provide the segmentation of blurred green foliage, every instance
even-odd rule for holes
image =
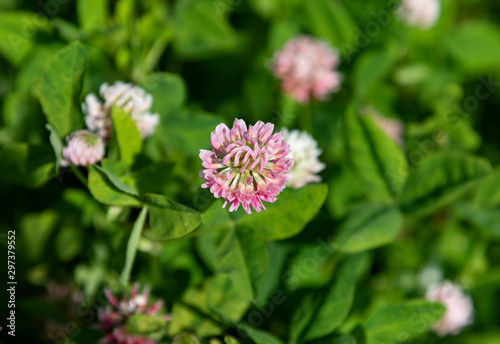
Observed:
[[[7,230],[16,230],[17,339],[24,342],[96,343],[101,334],[91,328],[98,308],[105,305],[102,288],[125,289],[119,274],[152,286],[153,296],[164,299],[172,318],[160,342],[196,343],[199,336],[203,343],[330,343],[496,343],[500,342],[500,118],[500,2],[472,0],[442,0],[442,15],[436,26],[426,31],[408,27],[395,14],[394,1],[380,0],[77,0],[7,0],[0,3],[0,130],[1,252],[7,256]],[[286,190],[260,214],[230,213],[206,190],[201,190],[199,150],[209,148],[211,132],[219,122],[231,123],[235,117],[309,130],[319,142],[327,168],[321,175],[324,183]],[[106,159],[98,166],[78,170],[59,167],[65,135],[83,126],[82,100],[90,92],[98,93],[100,84],[117,80],[137,83],[154,96],[153,112],[160,114],[160,124],[154,136],[143,142],[129,117],[113,109],[114,135]],[[301,33],[324,39],[341,52],[342,88],[327,101],[300,105],[283,95],[269,67],[273,55],[287,40]],[[474,298],[475,321],[457,337],[440,338],[427,329],[445,312],[442,305],[423,301],[429,270],[458,283]],[[405,128],[404,145],[396,144],[362,112],[369,111],[403,121]],[[84,300],[69,304],[59,295],[47,295],[47,285],[52,281],[84,292]],[[134,332],[155,332],[163,325],[138,316],[126,324]],[[75,174],[81,172],[88,186],[82,185]]]

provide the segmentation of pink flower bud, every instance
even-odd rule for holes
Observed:
[[[66,138],[67,146],[63,149],[62,154],[64,159],[60,164],[67,167],[70,163],[76,166],[85,166],[95,164],[103,159],[105,152],[105,145],[102,139],[96,134],[88,130],[79,130],[72,133]]]
[[[138,284],[134,284],[129,297],[124,297],[120,300],[107,289],[105,291],[109,304],[105,308],[98,310],[98,319],[101,322],[94,327],[107,333],[101,340],[100,343],[129,344],[129,343],[138,344],[155,344],[156,340],[149,338],[131,334],[126,331],[126,326],[127,320],[130,316],[138,314],[146,314],[155,316],[166,321],[170,321],[170,316],[158,314],[164,302],[159,300],[149,307],[146,307],[149,301],[149,288],[145,288],[142,293],[138,293]]]

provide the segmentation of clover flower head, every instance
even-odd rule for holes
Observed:
[[[145,139],[153,135],[159,122],[159,116],[150,112],[145,112],[137,114],[132,114],[132,118],[135,123],[142,138]]]
[[[296,188],[300,188],[309,183],[321,181],[321,177],[316,174],[320,172],[325,168],[325,164],[319,160],[319,155],[321,155],[322,151],[318,146],[317,141],[305,131],[300,131],[296,129],[290,131],[285,128],[281,130],[286,141],[290,146],[291,151],[289,157],[294,159],[294,164],[290,171],[293,177],[288,181],[287,185]]]
[[[105,152],[105,145],[103,140],[96,134],[88,130],[79,130],[72,133],[66,137],[67,146],[62,151],[63,159],[61,163],[62,166],[68,166],[70,163],[76,166],[85,166],[95,164],[103,159]]]
[[[284,92],[288,94],[298,102],[303,103],[307,102],[312,98],[323,100],[330,94],[339,90],[342,78],[340,73],[336,69],[340,62],[339,53],[331,48],[326,42],[316,40],[308,36],[299,36],[288,41],[281,50],[274,55],[273,68],[274,75],[282,81],[282,88]]]
[[[98,311],[99,324],[94,327],[107,333],[101,340],[100,343],[127,344],[154,344],[157,342],[150,338],[140,336],[128,333],[126,330],[126,324],[129,317],[133,315],[140,314],[155,315],[163,317],[165,321],[170,320],[170,315],[166,315],[162,316],[158,314],[164,302],[160,300],[148,307],[150,289],[147,287],[139,294],[139,286],[137,283],[133,285],[128,298],[123,297],[120,301],[109,289],[105,290],[106,297],[109,303],[106,307]]]
[[[445,314],[443,316],[438,322],[434,324],[432,328],[439,336],[452,335],[458,334],[463,328],[472,323],[473,319],[473,303],[471,297],[463,293],[463,292],[459,286],[449,281],[442,282],[442,284],[430,287],[426,294],[426,299],[430,301],[439,302],[443,303],[446,308]]]
[[[104,102],[101,102],[96,95],[92,93],[86,96],[85,101],[82,105],[82,109],[85,115],[85,122],[88,128],[96,132],[105,140],[110,140],[112,121],[110,116],[113,105],[121,108],[132,117],[143,139],[150,137],[155,131],[156,127],[159,123],[159,116],[150,112],[153,100],[152,95],[148,93],[143,89],[130,83],[125,83],[120,80],[111,85],[105,83],[100,86],[100,94]]]
[[[436,23],[439,18],[441,10],[441,5],[439,0],[403,0],[397,11],[398,15],[409,25],[418,27],[425,30],[431,28]]]
[[[258,121],[254,126],[250,125],[248,129],[246,124],[243,120],[235,119],[232,129],[223,124],[219,124],[211,134],[211,150],[200,149],[200,156],[204,169],[200,171],[200,176],[205,182],[201,187],[208,188],[217,199],[221,197],[225,199],[224,207],[231,203],[229,211],[234,211],[241,205],[247,213],[251,214],[251,206],[258,212],[265,208],[262,202],[274,202],[279,193],[284,189],[291,175],[287,173],[293,165],[293,159],[289,158],[290,149],[281,132],[273,134],[274,127],[273,123],[265,123]]]

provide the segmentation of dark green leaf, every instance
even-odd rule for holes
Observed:
[[[131,206],[141,206],[142,204],[139,198],[128,193],[122,191],[116,187],[106,174],[95,168],[95,166],[89,166],[88,185],[90,192],[95,199],[102,203],[110,205]]]
[[[152,164],[142,169],[136,171],[119,178],[125,183],[141,193],[163,193],[166,187],[170,186],[173,176],[174,164],[163,162]]]
[[[53,170],[54,154],[50,145],[38,146],[34,146],[23,143],[4,146],[0,151],[0,180],[7,183],[11,183],[35,188],[44,185],[53,175]]]
[[[274,243],[270,243],[267,245],[268,253],[269,267],[264,277],[258,294],[255,300],[255,304],[260,307],[266,307],[272,303],[279,304],[280,295],[284,295],[284,292],[278,289],[278,287],[282,280],[282,272],[285,265],[288,253],[288,249],[285,247]],[[279,299],[276,302],[272,299]],[[272,301],[269,301],[270,297]]]
[[[322,301],[314,315],[311,323],[304,335],[305,341],[309,340],[316,339],[331,333],[341,325],[349,313],[354,297],[355,285],[360,276],[366,269],[368,261],[366,255],[359,255],[351,258],[342,265],[337,274],[335,281],[330,287],[325,297]]]
[[[293,318],[291,328],[291,338],[292,342],[297,342],[300,336],[305,341],[316,339],[330,334],[341,325],[347,316],[353,302],[355,287],[357,281],[366,269],[368,261],[366,255],[358,255],[351,258],[344,263],[336,274],[335,279],[328,287],[324,296],[318,299],[312,294],[304,299],[303,303],[299,306],[298,311]]]
[[[408,170],[406,159],[400,147],[379,128],[373,122],[369,115],[359,115],[354,108],[350,108],[345,116],[346,134],[346,153],[349,158],[350,167],[362,182],[367,194],[369,198],[379,201],[388,201],[392,200],[393,196],[400,191],[407,176]]]
[[[207,302],[206,306],[215,313],[221,316],[223,320],[231,322],[238,322],[250,305],[250,300],[241,297],[240,293],[231,280],[227,275],[217,274],[208,282],[207,293]]]
[[[46,127],[49,131],[50,133],[50,137],[49,137],[51,145],[52,145],[56,159],[55,165],[56,169],[56,172],[58,172],[60,168],[61,164],[62,159],[63,161],[62,152],[64,145],[61,139],[58,135],[54,128],[49,124],[47,124]]]
[[[193,112],[184,110],[181,112],[177,112],[168,117],[168,121],[164,121],[160,123],[162,140],[179,151],[190,156],[198,157],[200,148],[209,148],[210,140],[210,134],[219,123],[224,122],[222,118],[201,112]]]
[[[231,27],[228,23],[223,12],[218,5],[226,5],[223,3],[216,3],[206,0],[182,0],[177,2],[174,11],[174,29],[176,33],[174,41],[174,47],[177,53],[188,58],[203,58],[210,57],[217,54],[233,50],[236,46],[237,38]]]
[[[0,41],[0,53],[11,63],[15,65],[19,65],[34,46],[37,32],[42,31],[47,31],[49,27],[48,21],[42,14],[31,12],[14,12],[2,11],[0,14],[0,35],[2,38]]]
[[[500,31],[498,27],[485,21],[470,21],[465,23],[455,32],[449,35],[448,39],[446,40],[449,44],[450,50],[453,56],[469,70],[473,72],[490,72],[493,68],[497,68],[500,57]]]
[[[25,254],[28,259],[32,261],[38,261],[43,258],[43,255],[52,232],[55,228],[58,218],[57,213],[51,210],[48,210],[41,213],[28,214],[21,219],[20,226],[20,230],[22,234],[21,242],[24,242],[25,248]]]
[[[103,29],[107,26],[108,8],[109,7],[108,0],[77,0],[77,8],[78,20],[82,29],[87,31],[91,31]]]
[[[202,224],[197,232],[201,233],[208,232],[216,230],[225,229],[234,226],[230,218],[229,212],[221,206],[223,205],[223,200],[217,200],[202,213]]]
[[[182,78],[178,75],[166,73],[155,73],[148,77],[143,84],[144,89],[152,95],[154,100],[151,111],[160,114],[161,117],[167,120],[166,116],[172,112],[179,109],[184,103],[186,99],[186,87]]]
[[[478,229],[487,236],[496,239],[500,239],[500,212],[497,208],[489,209],[485,209],[466,202],[455,202],[453,205],[454,214],[472,225],[473,227]]]
[[[256,344],[283,344],[283,342],[281,341],[273,335],[269,333],[250,326],[244,323],[240,323],[239,326]]]
[[[149,204],[151,229],[151,233],[148,235],[157,240],[166,240],[179,238],[188,234],[197,228],[201,222],[201,217],[199,213],[192,209],[171,200],[165,196],[154,194],[143,194],[142,199]]]
[[[111,183],[119,190],[128,194],[139,197],[139,195],[136,190],[131,187],[123,182],[117,177],[113,174],[105,169],[97,165],[92,166],[101,172],[106,175]]]
[[[184,330],[196,330],[193,332],[202,337],[206,337],[220,335],[223,331],[219,324],[206,317],[205,314],[209,314],[212,310],[206,308],[208,295],[206,291],[207,286],[205,282],[204,290],[200,290],[193,288],[186,290],[182,298],[182,302],[175,302],[172,311],[172,321],[170,322],[169,333],[178,333]]]
[[[81,129],[82,121],[80,98],[84,76],[87,65],[87,56],[84,46],[78,42],[74,42],[61,50],[55,55],[47,65],[42,75],[40,82],[40,99],[43,109],[48,121],[55,129],[62,138],[75,130]]]
[[[449,152],[447,153],[438,153],[429,157],[419,165],[408,179],[401,196],[401,202],[403,209],[407,212],[422,214],[427,214],[447,204],[460,196],[476,184],[479,180],[488,175],[491,170],[491,166],[487,160],[468,155],[455,152]]]
[[[263,232],[266,240],[275,240],[284,239],[293,236],[301,231],[305,226],[317,213],[326,199],[327,192],[327,186],[323,184],[311,184],[299,189],[287,188],[280,194],[275,202],[270,204],[265,204],[267,210],[250,215],[243,215],[235,220],[237,224],[251,227],[259,231]]]
[[[456,339],[454,344],[478,344],[476,343],[485,344],[496,344],[500,342],[500,332],[496,331],[497,332],[485,333],[469,334],[465,334],[461,335]]]
[[[395,240],[399,232],[402,228],[404,219],[402,214],[397,207],[374,204],[367,204],[354,209],[340,229],[338,234],[332,243],[332,247],[343,252],[352,253],[364,251],[388,244]]]
[[[475,190],[474,199],[475,204],[481,207],[494,207],[500,205],[500,168],[496,168],[492,173],[482,180],[480,181]]]
[[[383,51],[375,51],[364,54],[356,63],[354,70],[355,83],[357,95],[360,97],[364,97],[370,91],[387,75],[394,62],[394,58],[385,50]]]
[[[56,54],[65,46],[58,43],[53,43],[48,45],[44,45],[40,44],[35,47],[23,63],[16,76],[15,87],[18,91],[25,93],[31,92],[33,94],[37,96],[40,84],[40,80],[46,65],[52,58]]]
[[[263,241],[262,232],[257,229],[242,227],[235,229],[228,229],[222,239],[217,248],[217,252],[216,265],[219,272],[228,275],[242,296],[247,299],[252,300],[256,297],[265,274],[268,267],[268,260],[266,248]]]
[[[62,261],[68,261],[74,258],[79,254],[82,248],[83,236],[79,227],[64,227],[60,230],[55,239],[55,251],[58,257]]]
[[[420,300],[405,302],[397,305],[387,306],[377,310],[368,318],[364,324],[368,344],[404,343],[411,339],[423,334],[437,321],[441,318],[445,311],[444,305],[440,303],[435,303]]]
[[[343,48],[342,52],[346,53],[353,49],[352,45],[355,44],[355,31],[356,25],[349,12],[345,8],[341,2],[325,0],[316,0],[312,1],[304,1],[303,4],[307,20],[307,24],[315,35],[328,40],[331,45]]]

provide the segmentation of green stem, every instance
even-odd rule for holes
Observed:
[[[154,43],[144,60],[143,68],[146,73],[151,72],[157,64],[167,45],[170,37],[170,35],[165,35],[157,39]]]
[[[160,59],[164,51],[167,46],[171,36],[169,32],[160,37],[155,41],[150,49],[147,54],[134,72],[134,80],[140,83],[143,82],[147,75],[152,72]]]
[[[301,124],[302,130],[304,130],[311,134],[312,134],[312,104],[310,101],[305,107],[305,111],[303,111],[303,113],[301,117]]]
[[[126,258],[125,265],[122,273],[120,277],[120,281],[124,286],[128,283],[132,269],[135,259],[138,246],[142,231],[144,227],[145,222],[147,215],[147,207],[143,207],[134,225],[127,245]]]
[[[86,187],[88,187],[87,179],[86,179],[78,168],[79,167],[73,166],[75,165],[70,165],[73,172],[79,181]]]

